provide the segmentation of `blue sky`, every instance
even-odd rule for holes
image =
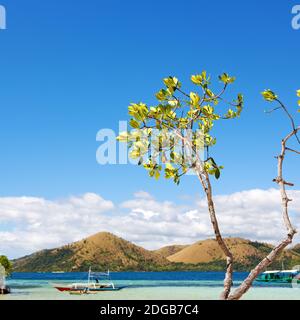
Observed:
[[[240,91],[244,94],[246,103],[245,111],[240,120],[221,124],[215,129],[220,141],[214,151],[215,159],[226,167],[221,180],[213,184],[217,194],[225,194],[248,189],[273,187],[272,179],[276,173],[276,163],[274,157],[279,151],[279,139],[290,126],[280,113],[268,116],[262,112],[268,107],[259,94],[265,88],[273,88],[291,108],[296,108],[295,90],[300,88],[299,71],[300,32],[291,28],[291,8],[297,1],[175,1],[101,1],[97,0],[77,1],[60,0],[42,1],[0,1],[7,9],[7,30],[0,32],[0,89],[0,143],[1,147],[0,196],[34,196],[54,199],[91,192],[101,194],[104,198],[120,201],[127,199],[136,191],[145,190],[159,199],[179,199],[180,195],[201,193],[200,187],[195,177],[186,177],[178,187],[163,179],[159,182],[149,179],[145,171],[134,166],[100,166],[94,158],[99,144],[95,139],[97,131],[102,128],[117,129],[119,120],[127,120],[127,105],[133,101],[153,101],[153,95],[161,86],[161,79],[171,74],[177,76],[184,83],[189,83],[189,76],[205,69],[215,77],[225,71],[237,77],[232,93]],[[286,172],[291,176],[299,177],[299,167],[296,161],[290,161]]]

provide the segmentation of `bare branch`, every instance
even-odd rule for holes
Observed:
[[[273,112],[282,108],[280,105],[279,107],[277,107],[273,109],[269,110],[265,110],[265,113],[273,113]]]
[[[189,98],[190,98],[190,96],[182,90],[181,89],[177,87],[176,90],[183,94],[185,96]]]
[[[228,85],[226,82],[223,88],[220,93],[213,97],[213,99],[217,99],[221,98],[221,97],[225,92]]]
[[[274,181],[279,185],[280,189],[282,204],[282,209],[283,219],[285,226],[287,230],[287,237],[278,245],[271,251],[269,255],[265,258],[252,270],[248,276],[242,283],[233,293],[229,295],[228,300],[237,300],[249,290],[257,276],[267,268],[278,256],[288,245],[292,243],[293,238],[297,231],[292,225],[289,217],[288,208],[288,203],[293,200],[288,198],[285,187],[286,185],[293,186],[293,184],[285,181],[283,177],[283,164],[287,148],[286,145],[288,141],[300,131],[300,127],[296,128],[282,140],[281,145],[281,154],[277,157],[278,163],[278,176]]]
[[[281,107],[284,111],[290,120],[293,130],[295,134],[295,136],[299,144],[300,144],[300,140],[297,134],[298,131],[295,124],[294,120],[292,116],[285,105],[278,99],[275,99],[275,101],[277,101],[280,105]]]
[[[300,151],[299,151],[286,147],[286,150],[289,151],[296,153],[300,155]]]
[[[228,300],[237,300],[241,298],[250,288],[251,287],[253,282],[260,273],[264,271],[287,246],[292,243],[292,236],[288,235],[286,239],[285,239],[271,251],[269,255],[262,260],[250,273],[248,276],[242,283],[233,293],[229,295]]]

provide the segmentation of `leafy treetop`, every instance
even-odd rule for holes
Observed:
[[[7,275],[11,273],[12,271],[12,264],[6,256],[2,255],[0,257],[0,265],[1,265],[5,268],[6,272]]]
[[[182,176],[195,167],[195,162],[201,162],[202,169],[209,174],[219,178],[222,166],[218,166],[213,158],[208,156],[208,149],[216,144],[216,139],[211,133],[215,121],[223,119],[232,119],[240,116],[244,104],[242,94],[238,94],[236,99],[229,102],[224,99],[224,94],[228,86],[234,82],[235,78],[224,73],[218,77],[223,86],[219,93],[215,93],[211,86],[211,79],[204,70],[201,74],[191,75],[191,81],[196,88],[188,93],[183,90],[181,82],[175,77],[171,76],[163,79],[164,87],[156,93],[157,105],[149,106],[142,102],[138,103],[131,103],[128,109],[131,118],[129,123],[132,128],[131,132],[121,132],[117,139],[121,142],[126,142],[130,151],[129,156],[133,159],[137,159],[139,165],[143,165],[151,177],[159,178],[163,169],[165,178],[172,179],[178,185]],[[207,150],[205,159],[199,156],[200,150]],[[221,102],[226,108],[222,107]]]

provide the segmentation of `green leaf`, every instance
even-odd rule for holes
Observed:
[[[211,98],[213,98],[215,96],[213,92],[209,89],[206,89],[206,94]]]
[[[264,99],[267,101],[271,102],[277,99],[278,97],[272,90],[268,89],[269,90],[266,90],[262,92],[261,93]]]
[[[149,111],[146,105],[147,104],[141,103],[131,103],[129,107],[128,108],[129,115],[130,115],[135,119],[139,121],[143,121],[147,118]]]
[[[171,163],[166,163],[166,168],[169,170],[175,170],[175,169],[172,165]]]
[[[156,180],[158,180],[160,176],[160,171],[159,170],[155,170],[155,175],[154,176]]]
[[[220,178],[220,172],[219,168],[216,168],[215,171],[215,178],[218,179]]]
[[[176,89],[181,87],[181,83],[179,81],[176,77],[169,76],[168,78],[163,79],[164,83],[168,89],[171,94],[173,94],[173,93]]]
[[[141,157],[141,153],[140,150],[137,150],[136,149],[132,150],[129,154],[129,155],[132,159],[136,159]]]
[[[237,117],[237,113],[235,112],[231,109],[229,109],[226,114],[225,117],[225,118],[229,119],[233,119],[233,118]]]
[[[203,113],[205,113],[207,115],[212,115],[214,111],[214,108],[213,107],[209,105],[205,105],[205,107],[204,105],[202,109]]]
[[[193,92],[190,92],[190,94],[191,104],[196,107],[199,106],[200,98],[198,94]]]
[[[298,90],[297,91],[297,96],[300,97],[300,89]],[[297,104],[298,102],[298,106],[300,106],[300,100],[298,100]],[[300,110],[297,111],[300,112]]]
[[[132,127],[136,129],[138,129],[140,126],[139,122],[133,119],[131,119],[129,123],[131,127]]]
[[[128,132],[121,132],[120,135],[115,139],[121,142],[128,142],[130,135]]]
[[[154,166],[152,162],[151,161],[147,163],[146,163],[143,165],[146,170],[152,170]]]
[[[168,103],[171,107],[175,107],[178,106],[178,101],[174,99],[175,100],[169,100]]]
[[[165,89],[161,89],[156,95],[156,98],[161,101],[162,101],[166,100],[169,94],[168,93]]]
[[[193,83],[197,85],[201,85],[203,80],[203,77],[201,75],[197,74],[198,75],[193,75],[191,76],[191,80]]]
[[[180,118],[179,121],[179,128],[184,129],[186,128],[189,122],[189,120],[185,118]]]
[[[213,165],[216,166],[217,166],[217,165],[214,159],[211,157],[210,159]]]
[[[227,73],[223,73],[223,74],[219,76],[219,78],[224,84],[228,84],[232,83],[237,79],[234,77],[230,77]]]

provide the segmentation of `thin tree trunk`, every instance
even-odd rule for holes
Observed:
[[[198,177],[202,185],[206,195],[207,199],[209,213],[212,226],[215,234],[216,240],[226,257],[226,272],[224,282],[224,289],[220,296],[220,299],[225,300],[227,299],[230,293],[233,281],[232,279],[233,269],[233,256],[226,244],[221,234],[219,227],[214,205],[212,193],[212,188],[210,182],[209,177],[207,173],[203,171],[199,164],[198,164],[195,169]]]
[[[286,145],[288,141],[291,137],[295,136],[300,129],[300,127],[291,132],[288,136],[283,139],[281,145],[281,154],[277,157],[278,161],[278,176],[274,181],[279,185],[280,189],[281,198],[282,204],[282,211],[284,223],[287,230],[287,237],[271,251],[269,255],[265,258],[252,270],[248,276],[242,283],[234,292],[229,295],[228,300],[237,300],[241,298],[251,287],[253,282],[259,274],[265,270],[279,255],[289,244],[291,244],[296,231],[293,227],[290,220],[288,210],[288,203],[292,200],[288,198],[285,187],[286,185],[293,186],[293,184],[286,182],[283,178],[283,163],[287,149]]]
[[[233,269],[233,256],[226,244],[220,232],[217,219],[216,216],[215,210],[214,203],[212,199],[212,194],[209,180],[208,183],[209,187],[206,193],[207,197],[209,214],[210,214],[210,218],[214,231],[216,239],[219,245],[226,257],[226,272],[224,282],[224,289],[220,297],[221,299],[226,300],[228,297],[230,293],[233,281],[232,279]]]

